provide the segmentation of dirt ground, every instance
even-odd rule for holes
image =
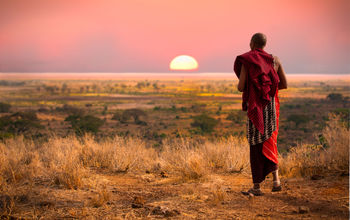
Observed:
[[[297,178],[281,179],[283,188],[282,192],[271,192],[272,181],[269,177],[262,186],[263,196],[255,197],[242,195],[241,190],[247,190],[251,185],[249,174],[213,174],[200,181],[190,182],[182,182],[178,178],[170,176],[164,173],[126,174],[119,174],[93,171],[89,178],[91,184],[77,190],[71,190],[60,188],[47,180],[39,179],[31,183],[23,184],[15,189],[10,196],[1,195],[0,207],[4,214],[1,218],[8,219],[15,219],[19,218],[26,219],[160,219],[164,218],[181,219],[325,219],[349,219],[349,174],[330,174],[326,177],[320,176],[312,177],[317,180]]]

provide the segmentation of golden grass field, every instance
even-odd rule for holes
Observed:
[[[319,146],[300,145],[280,160],[280,170],[282,177],[283,191],[278,193],[270,193],[271,180],[267,179],[263,186],[266,196],[253,198],[242,196],[239,191],[250,186],[248,145],[245,139],[234,137],[214,142],[194,143],[187,139],[167,140],[162,151],[147,147],[142,140],[116,137],[98,143],[90,135],[79,138],[72,136],[64,138],[52,137],[42,144],[20,138],[5,140],[0,146],[0,167],[1,207],[3,217],[41,218],[46,219],[69,218],[133,219],[140,218],[163,218],[167,217],[180,218],[237,218],[241,219],[262,218],[330,218],[345,219],[348,215],[348,165],[349,143],[348,132],[335,117],[325,128],[324,132],[327,140],[331,145],[327,150]],[[306,214],[301,213],[300,207],[306,207]]]
[[[349,94],[348,77],[337,79],[291,79],[288,90],[280,92],[281,104],[281,117],[279,147],[279,166],[283,191],[271,193],[272,181],[271,176],[261,185],[265,196],[257,197],[245,196],[240,192],[251,187],[249,156],[249,147],[245,137],[245,119],[240,112],[240,96],[235,86],[237,81],[226,79],[209,80],[187,79],[176,79],[147,80],[143,79],[103,80],[98,81],[69,79],[35,79],[6,78],[0,86],[0,102],[11,104],[11,111],[0,113],[1,140],[0,145],[0,215],[4,219],[225,219],[349,219],[349,128],[348,124]],[[95,116],[104,121],[98,132],[77,135],[66,120],[72,110]],[[4,125],[6,117],[15,118],[15,112],[34,112],[41,127],[30,127],[11,133],[17,125]],[[202,132],[191,125],[193,118],[204,112],[219,121],[212,132]],[[114,115],[136,108],[146,113],[141,118],[143,124],[130,120],[123,122],[112,119]],[[342,100],[329,100],[329,94],[341,94]],[[293,115],[300,115],[307,119],[301,122],[293,121]],[[228,119],[230,114],[235,115],[234,120]],[[67,104],[71,108],[62,108]]]

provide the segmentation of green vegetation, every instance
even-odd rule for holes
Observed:
[[[343,95],[339,93],[330,93],[327,97],[328,100],[333,101],[342,101],[343,99]]]
[[[0,102],[0,113],[6,113],[10,111],[11,107],[11,105],[9,104]]]
[[[296,128],[300,128],[298,127],[302,124],[305,124],[309,122],[310,120],[310,118],[308,116],[299,114],[291,114],[293,115],[289,115],[287,119],[289,121],[291,121],[295,123]]]
[[[117,120],[122,123],[126,123],[132,118],[135,124],[142,125],[146,125],[148,124],[144,121],[140,119],[142,118],[146,118],[147,116],[147,115],[143,110],[134,108],[135,109],[128,109],[124,111],[123,112],[123,113],[118,112],[114,113],[114,114],[112,118],[113,120]]]
[[[191,124],[192,127],[196,127],[200,128],[202,132],[207,133],[209,133],[213,131],[215,126],[218,124],[218,121],[215,119],[211,117],[204,113],[202,114],[193,118],[193,122]]]
[[[8,137],[12,137],[15,135],[23,134],[24,135],[30,135],[35,133],[40,129],[43,127],[40,123],[35,112],[29,111],[31,112],[17,112],[13,114],[0,117],[0,139],[2,139]]]
[[[171,139],[178,137],[197,139],[207,139],[226,138],[232,135],[244,137],[246,132],[246,112],[241,111],[241,94],[236,89],[237,81],[231,79],[225,80],[174,80],[170,79],[162,80],[143,80],[133,79],[129,80],[23,80],[0,81],[2,98],[0,105],[0,116],[2,120],[2,126],[1,133],[3,138],[19,135],[25,135],[25,137],[42,136],[46,138],[53,133],[59,136],[66,136],[68,131],[72,130],[78,133],[89,132],[95,134],[97,138],[111,137],[116,135],[130,137],[138,136],[146,139],[150,146],[163,146],[164,137]],[[329,120],[328,113],[334,113],[349,127],[349,112],[350,106],[348,81],[328,81],[324,83],[317,81],[290,82],[289,89],[280,91],[281,110],[279,139],[279,150],[285,152],[299,143],[320,143],[317,137]],[[14,122],[21,119],[12,116],[11,122],[4,120],[16,112],[29,112],[35,112],[37,117],[34,121],[36,125],[44,126],[45,130],[36,126],[26,129],[17,127],[21,124],[17,122],[15,127]],[[22,126],[26,128],[25,122]]]
[[[81,116],[83,115],[70,115],[64,120],[70,122],[72,128],[75,132],[76,134],[81,136],[82,135],[88,132],[94,133],[96,134],[99,130],[99,129],[103,124],[104,123],[103,120],[91,115]]]
[[[246,118],[246,112],[244,112],[240,110],[235,110],[237,111],[232,111],[227,115],[226,120],[229,120],[236,124],[241,125],[245,122]]]

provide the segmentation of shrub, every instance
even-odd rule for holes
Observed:
[[[339,93],[330,93],[329,95],[328,93],[327,99],[331,101],[342,101],[343,99],[343,95]]]
[[[335,110],[332,112],[336,115],[340,115],[339,116],[342,122],[344,122],[348,129],[350,126],[350,109],[348,108],[339,108]]]
[[[206,104],[195,104],[191,106],[191,110],[194,112],[198,112],[202,111],[206,108]]]
[[[0,113],[6,113],[10,111],[11,107],[11,105],[6,103],[0,102]]]
[[[76,134],[81,135],[87,132],[97,133],[99,130],[99,128],[103,125],[104,121],[99,118],[96,117],[91,115],[81,116],[83,115],[70,115],[64,120],[71,123],[72,129],[74,129],[76,133]]]
[[[160,106],[156,106],[152,109],[155,111],[157,111],[161,110],[161,107]]]
[[[143,110],[134,108],[136,109],[128,109],[124,111],[121,118],[123,122],[125,122],[129,120],[130,118],[134,118],[133,119],[136,124],[144,125],[148,124],[140,119],[142,118],[140,117],[146,117],[147,115]]]
[[[304,124],[310,121],[310,118],[309,117],[305,115],[295,114],[290,114],[292,115],[288,116],[287,120],[290,121],[294,122],[297,128],[298,128],[300,124]]]
[[[38,129],[42,128],[44,126],[40,125],[40,122],[37,117],[35,112],[29,111],[31,112],[17,112],[11,115],[4,116],[0,118],[0,132],[2,133],[17,134],[26,134],[33,133]]]
[[[203,133],[204,132],[209,133],[213,131],[214,127],[218,124],[218,121],[215,119],[209,116],[204,113],[202,115],[196,116],[193,119],[193,123],[191,123],[191,126],[194,127],[199,127]]]
[[[73,115],[82,115],[84,114],[84,110],[67,104],[66,104],[64,105],[62,106],[64,107],[56,107],[56,111],[62,112]]]
[[[241,124],[243,123],[245,118],[246,118],[246,114],[242,111],[231,111],[226,118],[226,120],[228,120],[232,121],[232,122],[237,124]]]
[[[122,113],[118,112],[117,112],[115,113],[114,113],[111,119],[113,120],[117,120],[118,121],[123,122]]]
[[[320,137],[321,145],[310,145],[306,144],[297,146],[291,149],[289,153],[284,157],[280,158],[280,166],[281,174],[288,176],[309,176],[315,174],[320,174],[332,171],[341,171],[349,174],[349,130],[344,125],[338,115],[331,115],[328,117],[330,118]]]

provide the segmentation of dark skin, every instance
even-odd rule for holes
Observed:
[[[278,87],[279,90],[286,89],[287,89],[287,82],[285,73],[281,63],[278,57],[276,56],[274,56],[275,61],[275,65],[274,67],[279,77],[280,81]],[[242,66],[240,76],[239,78],[238,89],[241,93],[242,91],[243,93],[246,83],[247,74],[246,69],[243,64]],[[253,42],[251,42],[250,45],[251,49],[253,50],[258,48],[254,46]],[[260,48],[258,49],[263,49],[264,48]]]
[[[275,63],[274,67],[279,77],[280,81],[278,85],[279,90],[283,89],[287,89],[287,82],[285,73],[280,61],[278,57],[274,56]],[[238,86],[237,85],[239,92],[243,92],[245,88],[247,76],[247,72],[245,67],[242,65]],[[277,170],[272,173],[273,175],[273,183],[275,187],[279,186],[280,182],[278,174],[278,170]],[[255,46],[254,42],[250,42],[250,46],[251,50],[259,49],[263,49],[264,47],[260,48]],[[254,185],[253,189],[260,189],[260,183],[254,183]]]

